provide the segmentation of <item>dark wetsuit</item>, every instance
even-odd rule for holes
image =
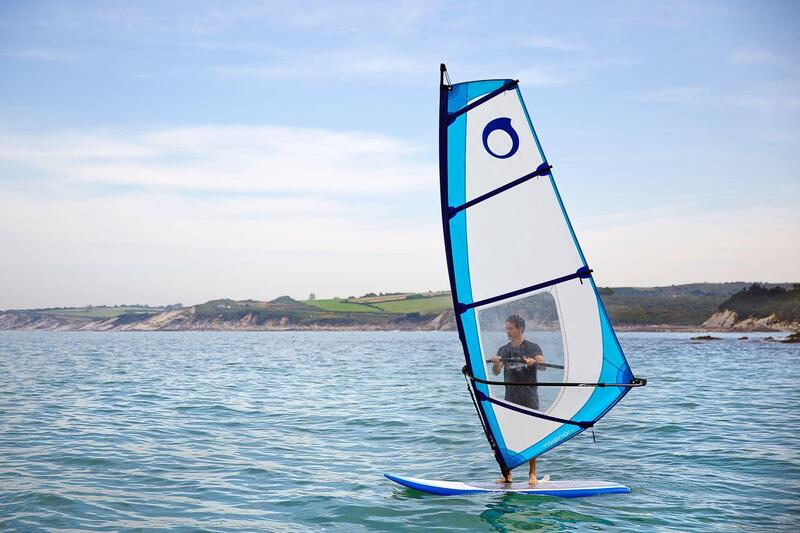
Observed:
[[[523,361],[524,357],[533,358],[538,355],[542,355],[542,351],[538,344],[525,340],[520,346],[514,347],[509,343],[499,349],[497,354],[503,362],[504,374],[504,381],[512,383],[524,383],[537,382],[537,373],[535,364],[529,366]],[[536,386],[505,386],[505,400],[520,405],[537,410],[539,409],[539,400]]]

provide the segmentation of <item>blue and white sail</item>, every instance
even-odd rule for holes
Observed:
[[[507,79],[475,81],[455,84],[445,83],[446,70],[442,64],[440,104],[440,169],[443,223],[449,273],[458,329],[467,362],[465,369],[481,420],[500,467],[506,471],[538,456],[593,425],[633,387],[645,382],[634,378],[611,325],[563,205],[516,81]],[[525,320],[524,338],[540,347],[547,366],[537,364],[538,404],[522,405],[506,399],[509,386],[501,375],[494,375],[491,359],[507,341],[504,325],[508,317],[515,315]]]

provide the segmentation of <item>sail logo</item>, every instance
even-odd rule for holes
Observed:
[[[489,154],[496,158],[505,159],[512,157],[517,151],[519,147],[519,137],[517,133],[511,125],[511,119],[507,117],[500,117],[489,122],[484,128],[482,136],[484,147]],[[503,131],[508,135],[511,141],[511,147],[506,154],[499,154],[495,152],[489,147],[488,140],[490,135],[497,131]]]

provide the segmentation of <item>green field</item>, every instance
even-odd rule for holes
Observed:
[[[318,299],[314,300],[306,300],[301,303],[328,311],[335,312],[369,312],[371,313],[380,312],[380,310],[374,307],[360,304],[348,303],[342,299]]]
[[[36,310],[37,313],[49,315],[66,316],[88,318],[99,318],[103,319],[107,318],[111,318],[126,314],[137,314],[148,315],[163,312],[163,308],[130,306],[128,307],[102,307],[52,309]]]
[[[303,300],[304,304],[316,307],[330,312],[383,312],[401,314],[416,312],[423,314],[438,313],[452,308],[452,301],[449,296],[417,297],[363,304],[349,302],[343,299]]]
[[[774,314],[787,321],[797,320],[800,313],[800,286],[734,282],[730,283],[703,283],[647,288],[624,287],[599,289],[612,322],[619,325],[661,325],[698,326],[716,311],[723,308],[735,311],[741,316],[765,317]],[[298,325],[342,326],[373,325],[385,325],[394,321],[417,321],[421,323],[444,311],[452,309],[452,300],[448,291],[417,293],[369,293],[357,298],[338,298],[297,301],[286,295],[269,301],[219,299],[192,306],[191,315],[198,320],[240,321],[246,318],[252,324],[276,322]],[[30,313],[35,320],[37,316],[61,317],[66,323],[78,319],[99,320],[116,319],[115,325],[131,324],[176,306],[152,307],[137,305],[89,306],[81,308],[55,308],[27,310],[11,310],[10,313]]]
[[[387,312],[396,313],[404,313],[417,312],[425,314],[428,313],[440,313],[445,310],[452,309],[452,299],[450,295],[440,296],[421,298],[414,298],[396,301],[390,301],[373,304]]]

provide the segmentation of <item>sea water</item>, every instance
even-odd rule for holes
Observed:
[[[631,494],[572,499],[520,495],[432,496],[404,489],[381,477],[384,472],[447,480],[492,480],[499,474],[461,374],[463,358],[456,334],[447,332],[166,332],[140,333],[52,332],[0,332],[0,530],[35,531],[95,530],[244,531],[523,531],[535,529],[566,531],[791,531],[800,529],[800,346],[767,342],[762,335],[719,335],[724,339],[697,343],[684,333],[627,333],[619,336],[636,375],[649,379],[647,387],[634,390],[595,427],[596,444],[588,431],[541,457],[537,471],[557,479],[601,479],[630,485]]]

